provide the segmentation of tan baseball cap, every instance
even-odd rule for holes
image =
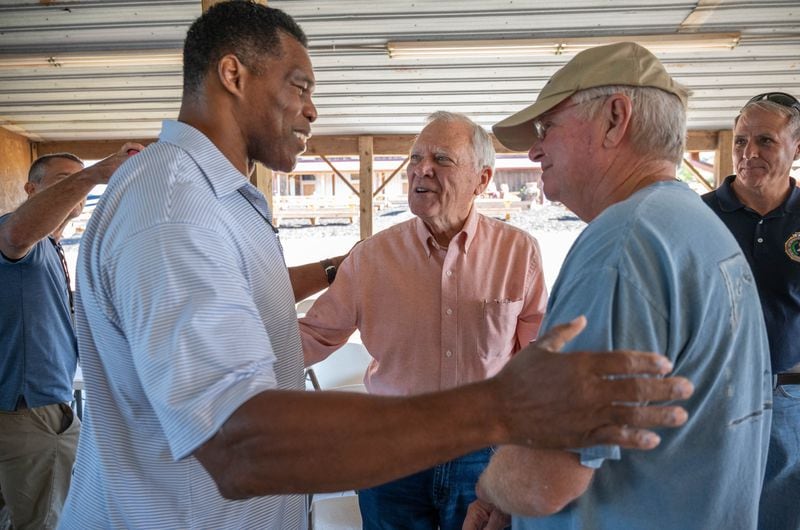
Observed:
[[[505,119],[493,126],[493,131],[498,140],[509,149],[520,151],[526,151],[530,149],[536,138],[532,121],[576,93],[589,88],[612,85],[623,85],[659,88],[680,98],[685,108],[688,98],[688,90],[670,77],[663,65],[649,50],[633,42],[621,42],[613,44],[591,48],[579,53],[551,77],[540,93],[535,103]]]

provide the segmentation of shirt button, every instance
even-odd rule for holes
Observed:
[[[763,224],[763,219],[761,221],[760,219],[758,223],[759,225]]]
[[[452,271],[448,270],[447,272],[446,270],[446,274],[448,277],[452,276]]]
[[[763,243],[764,239],[763,241],[763,238],[758,238],[757,241],[759,243]]]
[[[447,350],[445,354],[446,356],[446,357],[450,358],[452,356],[452,352],[451,350]]]
[[[453,311],[451,308],[449,308],[446,310],[446,314],[448,315],[452,315]]]

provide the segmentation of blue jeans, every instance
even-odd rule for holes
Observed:
[[[486,448],[404,478],[373,488],[360,491],[358,495],[364,530],[457,530],[461,530],[468,506],[476,499],[475,486],[480,475],[486,467],[492,454],[492,449]]]
[[[773,408],[772,423],[766,473],[759,508],[759,530],[800,530],[800,385],[784,385],[776,388],[773,393]]]

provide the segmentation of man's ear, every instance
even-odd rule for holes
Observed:
[[[603,140],[603,145],[607,147],[616,147],[621,143],[628,129],[631,117],[632,109],[632,103],[629,97],[623,94],[614,94],[605,101],[601,112],[604,119],[606,128]]]
[[[488,185],[493,175],[493,171],[491,167],[483,167],[481,171],[479,184],[474,191],[474,196],[480,196],[484,192]]]
[[[247,68],[239,59],[235,54],[227,54],[220,59],[217,64],[217,77],[223,89],[234,96],[238,96],[243,93],[245,80],[247,72]]]
[[[36,189],[36,185],[30,181],[26,181],[24,185],[24,191],[27,193],[28,197],[29,197],[35,193]]]

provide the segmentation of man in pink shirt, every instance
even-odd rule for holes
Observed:
[[[439,111],[433,114],[412,147],[408,169],[410,209],[417,217],[383,231],[356,246],[338,269],[336,279],[300,322],[306,366],[321,361],[342,345],[358,328],[364,345],[373,358],[363,381],[371,394],[408,395],[439,391],[481,380],[496,374],[512,355],[536,337],[548,299],[537,242],[531,235],[505,223],[477,213],[472,203],[486,188],[493,174],[495,153],[490,135],[465,115]],[[469,504],[475,499],[474,486],[492,453],[488,448],[393,482],[360,492],[359,499],[365,529],[407,528],[460,529]]]

